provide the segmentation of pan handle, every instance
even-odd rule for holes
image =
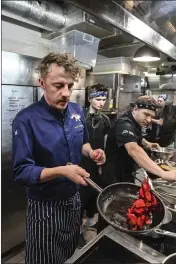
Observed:
[[[158,229],[153,230],[155,231],[155,233],[162,235],[171,237],[175,237],[176,239],[176,233],[174,233],[169,231]]]
[[[103,189],[99,187],[96,183],[89,178],[85,177],[83,177],[85,181],[99,193],[101,193]],[[69,162],[65,165],[73,165],[73,163]]]
[[[87,177],[83,177],[85,181],[99,193],[101,193],[103,189],[99,187],[96,183],[89,178]]]

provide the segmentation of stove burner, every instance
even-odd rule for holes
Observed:
[[[176,239],[172,237],[162,236],[157,237],[157,238],[141,235],[142,236],[134,237],[143,243],[149,246],[159,252],[167,256],[171,254],[176,252]],[[176,223],[172,221],[171,222],[167,224],[162,226],[163,229],[168,231],[175,232],[176,234]]]

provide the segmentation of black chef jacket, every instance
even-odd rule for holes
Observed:
[[[86,124],[88,132],[89,138],[89,142],[93,150],[94,149],[99,149],[99,148],[104,150],[104,144],[105,136],[107,135],[110,128],[110,121],[108,117],[104,114],[100,112],[101,113],[95,114],[90,114],[89,112],[85,112],[86,118]],[[95,162],[84,156],[81,163],[82,167],[91,174],[91,178],[98,184],[101,184],[99,180],[98,169],[98,168]]]
[[[159,144],[163,147],[165,147],[173,143],[175,139],[176,129],[176,106],[173,105],[173,103],[170,103],[165,106],[161,115],[161,116],[163,119],[163,124],[161,127],[160,133],[159,136]]]
[[[125,143],[134,142],[141,144],[142,137],[141,128],[135,120],[132,115],[131,111],[128,111],[116,120],[109,132],[108,135],[106,147],[106,162],[103,168],[103,180],[107,185],[118,182],[134,182],[134,178],[132,176],[132,172],[136,171],[136,164],[132,157],[128,153],[125,147]]]

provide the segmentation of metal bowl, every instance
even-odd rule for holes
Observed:
[[[163,147],[162,149],[162,147],[158,149],[152,149],[152,152],[155,153],[155,154],[159,159],[163,161],[167,161],[171,159],[173,155],[176,150],[171,148],[165,148]]]

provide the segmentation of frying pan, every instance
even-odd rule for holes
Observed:
[[[163,264],[175,264],[176,262],[176,253],[174,253],[166,257],[162,263]]]
[[[165,220],[170,212],[167,210],[162,201],[157,194],[155,194],[156,200],[157,198],[158,205],[156,209],[153,213],[153,218],[152,223],[148,229],[144,229],[133,231],[128,229],[126,218],[126,214],[128,209],[132,204],[138,197],[138,193],[140,188],[141,187],[131,183],[117,183],[110,185],[103,189],[102,189],[95,183],[89,178],[84,178],[85,181],[92,187],[99,192],[97,199],[97,208],[100,214],[104,219],[108,223],[112,226],[123,232],[133,235],[141,235],[145,234],[147,235],[153,232],[172,237],[176,237],[176,233],[171,232],[162,230],[160,228],[161,225],[164,224]]]

